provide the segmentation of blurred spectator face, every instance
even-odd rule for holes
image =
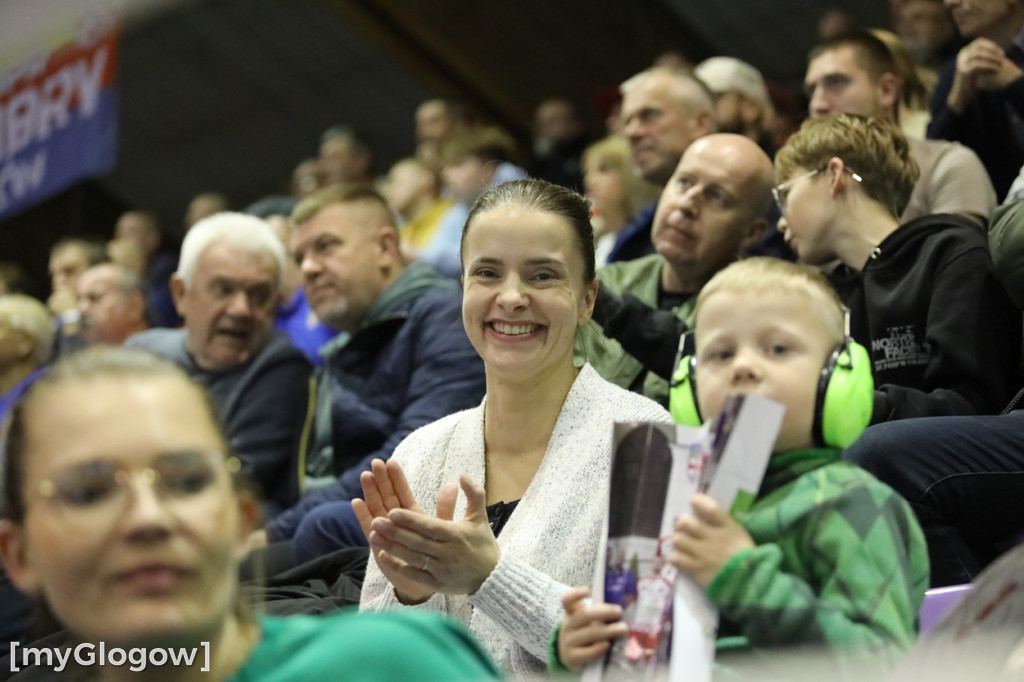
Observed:
[[[89,267],[88,258],[84,250],[77,246],[69,245],[58,250],[51,255],[49,265],[49,270],[51,278],[51,284],[53,291],[74,289],[78,279]]]
[[[442,173],[445,184],[453,198],[458,201],[466,203],[471,201],[483,191],[493,177],[497,162],[486,162],[478,157],[470,155],[458,161],[447,165],[443,168]]]
[[[6,375],[12,369],[29,366],[34,369],[44,364],[51,348],[51,337],[53,326],[52,318],[44,305],[34,298],[21,294],[0,296],[0,381],[7,384],[2,390],[8,390],[13,384],[7,383],[11,378],[20,381],[23,377],[20,373],[16,376]]]
[[[910,0],[899,11],[896,27],[896,32],[914,59],[926,59],[932,57],[937,50],[951,41],[955,36],[955,29],[949,12],[939,0]]]
[[[822,15],[818,22],[817,31],[817,36],[820,41],[851,32],[859,28],[858,20],[851,13],[841,10],[831,10]]]
[[[584,168],[584,186],[587,197],[590,201],[595,215],[619,214],[626,201],[625,189],[620,168],[613,161],[593,155],[587,159]]]
[[[742,95],[734,91],[727,91],[715,95],[715,116],[718,132],[725,132],[742,133],[746,126],[743,116],[742,106],[743,102]]]
[[[306,159],[299,163],[293,171],[291,183],[291,193],[294,198],[304,198],[322,186],[322,176],[320,167],[320,163],[318,159]]]
[[[973,38],[985,35],[989,33],[1018,9],[1018,4],[1013,0],[945,0],[945,4],[952,12],[953,19],[961,35],[967,38]]]
[[[144,274],[146,269],[146,256],[139,244],[135,241],[127,239],[112,239],[107,246],[107,250],[111,261],[118,264],[136,271],[141,274]]]
[[[224,463],[225,442],[198,387],[177,376],[132,376],[106,375],[61,382],[25,416],[26,449],[25,490],[38,491],[45,478],[62,480],[65,494],[38,500],[21,532],[5,533],[5,550],[16,541],[22,549],[17,558],[6,550],[3,557],[13,579],[45,600],[63,624],[87,641],[159,641],[163,638],[208,631],[232,611],[237,589],[237,562],[256,514],[253,503],[239,501]],[[132,473],[128,482],[109,495],[100,471],[109,470],[104,461]],[[188,495],[164,494],[175,487],[186,487]],[[165,474],[164,480],[152,475],[152,468]]]
[[[271,332],[278,300],[277,267],[274,257],[267,252],[251,252],[224,243],[214,242],[199,256],[191,283],[187,283],[176,273],[171,280],[171,290],[178,312],[184,319],[187,332],[187,348],[200,367],[210,371],[225,371],[240,366],[257,355],[265,346]]]
[[[570,141],[583,134],[582,126],[571,103],[561,97],[544,101],[536,109],[534,120],[534,128],[535,150],[539,155],[547,152],[557,143]]]
[[[383,189],[383,193],[390,206],[401,215],[407,218],[411,218],[410,212],[419,198],[429,191],[431,185],[430,172],[414,162],[406,161],[395,164],[390,171]]]
[[[218,193],[212,192],[208,192],[197,195],[189,204],[186,212],[185,221],[186,232],[190,228],[197,222],[204,218],[229,209],[228,203],[225,197]]]
[[[664,185],[671,176],[682,154],[695,139],[709,132],[710,120],[704,120],[691,108],[674,96],[671,89],[673,76],[655,72],[624,93],[621,111],[625,134],[629,140],[634,160],[642,176],[655,184]]]
[[[652,66],[674,69],[691,69],[695,66],[694,62],[681,52],[673,50],[669,50],[658,55],[653,62]]]
[[[898,81],[893,74],[885,74],[879,82],[873,82],[868,72],[857,63],[855,48],[848,46],[841,46],[823,53],[810,62],[805,79],[805,91],[809,100],[809,112],[812,117],[817,117],[845,113],[867,116],[882,116],[892,108],[898,96]]]
[[[326,141],[321,145],[319,161],[325,185],[330,185],[359,182],[363,180],[366,173],[367,166],[365,154],[356,149],[351,139],[347,137],[336,137]]]
[[[0,373],[23,362],[33,351],[35,344],[30,335],[24,331],[15,327],[4,310],[0,309]]]
[[[142,212],[130,211],[120,217],[115,226],[115,239],[123,239],[135,242],[146,255],[154,253],[160,245],[160,237],[159,228],[155,225]]]
[[[427,143],[436,146],[454,131],[455,122],[449,114],[444,102],[440,100],[428,100],[420,105],[415,113],[416,133],[416,139],[418,144]]]
[[[89,269],[78,280],[78,304],[81,315],[80,332],[83,339],[90,344],[101,343],[115,345],[121,345],[131,333],[144,326],[145,299],[140,292],[127,292],[122,289],[120,281],[122,275],[118,265],[103,264]]]
[[[22,266],[17,263],[8,261],[6,262],[0,262],[0,295],[15,293],[26,293],[31,287],[31,280]]]

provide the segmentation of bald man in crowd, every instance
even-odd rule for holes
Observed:
[[[595,334],[584,334],[576,347],[580,356],[590,362],[607,380],[667,404],[669,368],[665,373],[649,370],[634,353],[646,354],[649,346],[644,339],[632,344],[639,329],[628,312],[644,308],[672,311],[672,321],[692,325],[694,303],[701,288],[715,274],[755,243],[766,228],[774,175],[772,161],[752,139],[738,134],[714,134],[702,137],[689,146],[663,190],[654,219],[651,237],[656,253],[631,261],[611,264],[597,271],[602,293],[628,294],[629,308],[622,302],[601,296],[591,326]],[[656,343],[670,346],[670,357],[679,337],[678,330],[651,334]]]

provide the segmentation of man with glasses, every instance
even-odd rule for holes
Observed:
[[[264,497],[264,513],[269,517],[297,501],[299,492],[298,450],[309,401],[311,366],[285,335],[272,330],[286,254],[283,246],[263,220],[241,214],[224,212],[199,221],[188,233],[182,245],[178,271],[171,276],[170,287],[178,311],[185,320],[184,329],[150,329],[131,336],[124,345],[141,348],[175,362],[202,385],[217,404],[231,446]]]
[[[993,413],[1006,404],[1015,388],[1021,341],[1021,318],[995,275],[984,235],[965,217],[947,214],[924,216],[902,224],[898,222],[919,173],[906,139],[891,121],[845,115],[808,120],[775,157],[776,178],[782,182],[772,190],[783,217],[778,225],[802,262],[820,266],[840,261],[829,277],[850,312],[851,335],[869,350],[876,387],[873,423],[919,416]]]
[[[842,113],[881,117],[898,124],[898,112],[904,89],[892,55],[885,43],[867,31],[858,31],[826,40],[811,50],[805,80],[810,116],[819,117]],[[953,213],[966,216],[981,226],[985,224],[988,213],[996,204],[996,196],[987,172],[976,154],[961,144],[936,140],[912,139],[908,140],[911,156],[920,168],[920,174],[909,200],[899,217],[901,222],[932,213]]]

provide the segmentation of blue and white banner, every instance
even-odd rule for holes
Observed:
[[[114,167],[117,153],[118,129],[117,53],[119,29],[115,14],[107,13],[85,15],[79,22],[72,38],[51,48],[38,47],[0,74],[0,221],[42,201],[84,178],[106,173]]]

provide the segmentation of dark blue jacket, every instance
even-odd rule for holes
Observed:
[[[322,350],[325,361],[318,390],[315,435],[306,466],[307,474],[314,477],[328,475],[336,478],[326,487],[306,495],[299,503],[270,521],[266,529],[271,540],[290,538],[304,515],[316,506],[330,501],[347,501],[363,495],[358,478],[374,458],[388,459],[397,445],[412,431],[454,412],[478,405],[485,393],[484,365],[468,340],[461,321],[461,296],[454,283],[422,264],[412,264],[378,297],[355,334],[339,336]]]
[[[657,207],[657,200],[641,209],[640,213],[635,217],[620,231],[615,243],[607,258],[608,263],[633,260],[651,254],[655,252],[651,237],[652,226]]]

